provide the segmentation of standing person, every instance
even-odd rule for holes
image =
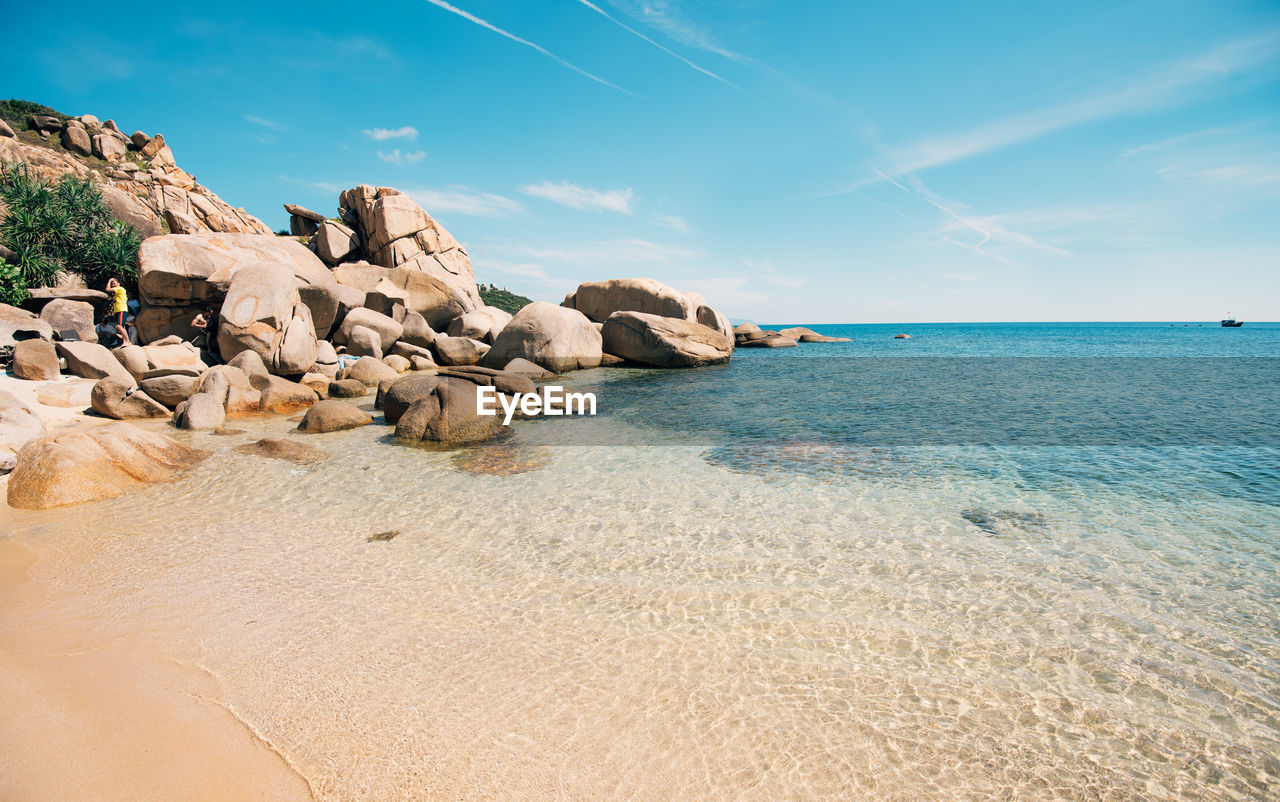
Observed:
[[[129,336],[125,327],[125,317],[128,311],[128,294],[117,278],[113,277],[107,282],[106,289],[112,296],[111,319],[122,344],[130,343]]]

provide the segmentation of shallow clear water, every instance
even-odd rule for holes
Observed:
[[[36,571],[67,589],[64,615],[90,622],[101,637],[140,637],[220,678],[228,704],[293,762],[324,798],[539,796],[674,798],[1054,798],[1268,798],[1280,782],[1280,451],[1270,444],[1110,442],[868,442],[861,429],[811,427],[823,413],[790,391],[737,410],[767,426],[728,428],[700,376],[744,394],[779,361],[815,357],[838,346],[804,346],[784,352],[739,351],[730,367],[702,372],[592,371],[572,376],[574,385],[602,389],[598,418],[523,423],[503,442],[454,451],[393,445],[381,425],[304,439],[332,456],[309,466],[235,455],[228,447],[292,427],[281,418],[239,422],[243,435],[180,434],[216,454],[183,481],[72,510],[16,514],[17,536],[42,554]],[[950,355],[1028,357],[1112,356],[1273,357],[1280,328],[1239,330],[1102,327],[1081,336],[1050,326],[1020,328],[1021,353],[989,352],[1010,342],[1003,327],[912,331],[911,349],[951,335]],[[883,356],[900,345],[872,327],[850,327],[859,356]]]

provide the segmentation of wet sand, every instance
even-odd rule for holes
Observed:
[[[11,541],[0,541],[0,710],[0,798],[30,800],[96,799],[101,800],[171,799],[200,800],[303,800],[313,798],[309,785],[285,760],[221,702],[216,680],[200,668],[169,660],[142,639],[101,640],[84,621],[68,616],[27,573],[36,558],[30,550]]]

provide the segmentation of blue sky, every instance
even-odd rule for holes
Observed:
[[[743,0],[416,0],[359,6],[319,2],[270,9],[238,1],[131,16],[103,4],[23,4],[5,11],[11,46],[0,50],[0,93],[116,120],[123,129],[164,133],[181,165],[230,202],[284,228],[286,201],[333,213],[339,189],[361,183],[389,185],[413,194],[470,249],[478,279],[553,302],[582,280],[645,275],[703,294],[731,317],[775,322],[1086,320],[1280,319],[1280,3],[1270,2],[876,3]]]

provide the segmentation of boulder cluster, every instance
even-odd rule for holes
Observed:
[[[770,348],[793,347],[800,343],[828,343],[851,342],[850,338],[833,337],[824,335],[804,327],[792,327],[776,331],[762,329],[754,323],[743,323],[732,329],[737,347],[748,348]]]
[[[726,318],[696,293],[684,293],[648,278],[583,283],[560,304],[532,302],[513,315],[482,303],[466,249],[407,194],[385,187],[359,186],[341,193],[334,219],[290,204],[292,236],[220,231],[162,234],[145,239],[139,257],[137,332],[141,343],[109,349],[95,340],[93,298],[52,297],[38,314],[0,304],[0,348],[11,347],[13,376],[49,382],[64,372],[94,380],[88,401],[96,414],[116,420],[167,418],[177,429],[218,430],[236,416],[302,413],[300,433],[324,433],[370,424],[374,416],[344,399],[360,399],[377,387],[375,405],[401,441],[474,442],[497,435],[502,418],[477,414],[481,386],[499,396],[542,393],[538,384],[568,371],[618,364],[670,368],[718,364],[730,359],[736,337]],[[0,398],[0,455],[16,465],[8,488],[11,505],[41,507],[115,495],[145,474],[166,478],[204,457],[162,435],[106,426],[91,440],[46,435],[38,417],[13,398]],[[76,489],[53,492],[60,464]],[[98,462],[86,468],[67,455],[78,448]],[[118,467],[102,467],[120,454]],[[136,456],[151,449],[151,462]],[[197,328],[197,317],[213,322]]]
[[[162,134],[149,135],[139,130],[127,136],[112,119],[101,121],[91,114],[64,119],[50,115],[35,115],[28,119],[27,128],[35,136],[31,142],[25,141],[8,125],[0,125],[0,163],[25,165],[30,173],[50,182],[69,174],[93,180],[114,217],[134,226],[144,238],[163,233],[190,233],[209,232],[270,234],[270,229],[264,223],[241,208],[233,208],[179,167]]]

